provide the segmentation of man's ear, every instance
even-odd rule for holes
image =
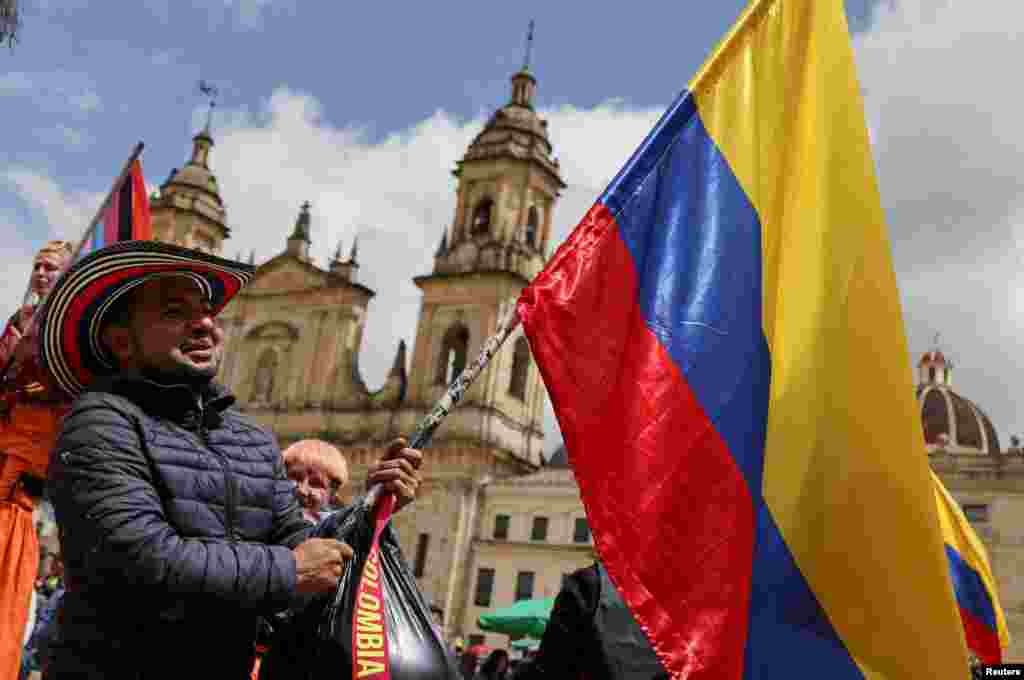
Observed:
[[[131,337],[131,332],[129,328],[112,324],[103,331],[101,338],[104,344],[117,360],[118,364],[123,366],[132,360],[134,352],[134,348]]]

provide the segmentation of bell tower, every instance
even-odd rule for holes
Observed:
[[[411,373],[410,400],[419,407],[429,408],[443,393],[447,385],[479,351],[484,341],[494,332],[506,307],[544,265],[549,250],[554,204],[565,186],[547,134],[547,123],[534,111],[533,98],[537,81],[529,69],[530,33],[524,67],[511,76],[511,99],[493,114],[468,148],[453,173],[457,180],[455,217],[442,234],[431,274],[414,279],[423,294]],[[439,432],[466,438],[485,450],[484,457],[508,461],[508,471],[524,472],[541,463],[544,388],[524,338],[506,344],[483,372]]]
[[[226,219],[226,211],[220,195],[216,178],[209,168],[209,155],[214,143],[208,125],[193,137],[193,147],[191,157],[183,167],[173,169],[167,180],[161,186],[159,195],[151,198],[151,211],[154,239],[217,255],[221,254],[224,240],[231,234]]]

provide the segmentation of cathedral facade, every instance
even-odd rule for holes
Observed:
[[[553,208],[564,185],[547,133],[547,123],[532,108],[536,79],[525,67],[511,77],[511,99],[493,114],[457,164],[456,210],[435,255],[433,271],[413,279],[423,295],[411,357],[403,341],[398,344],[392,369],[380,389],[369,390],[359,371],[357,359],[374,291],[358,282],[358,251],[337,252],[325,270],[310,258],[311,228],[308,202],[301,207],[292,232],[279,254],[258,265],[253,281],[221,315],[226,333],[225,361],[218,376],[236,395],[243,410],[274,431],[283,447],[306,437],[334,442],[349,459],[353,492],[362,488],[368,465],[380,457],[391,438],[411,432],[495,330],[503,313],[545,263],[551,244]],[[562,575],[591,562],[591,543],[584,512],[568,468],[562,464],[542,471],[544,388],[523,336],[506,343],[439,428],[427,452],[420,498],[393,521],[425,597],[444,610],[446,633],[479,642],[486,640],[474,624],[479,602],[511,605],[512,582],[518,595],[555,595]],[[151,203],[154,238],[220,255],[230,233],[225,209],[209,161],[214,139],[207,128],[194,137],[192,156],[182,168],[173,170]],[[522,535],[522,559],[499,559],[494,550],[478,558],[495,540],[492,524],[516,518],[505,547],[517,543],[520,505],[531,507],[529,521],[545,528]]]
[[[512,76],[511,99],[494,113],[457,164],[456,208],[435,255],[433,270],[414,279],[423,295],[411,356],[403,341],[397,345],[392,369],[380,389],[369,390],[360,374],[357,360],[374,291],[358,282],[358,251],[337,252],[325,270],[312,261],[309,205],[303,205],[282,251],[258,266],[254,280],[223,313],[227,352],[219,378],[238,396],[241,408],[275,432],[283,447],[302,438],[321,438],[335,443],[349,459],[352,494],[362,489],[368,464],[380,457],[391,438],[410,433],[494,330],[506,307],[541,268],[551,251],[553,208],[564,185],[545,125],[533,108],[535,77],[525,68]],[[542,456],[544,388],[522,337],[503,347],[438,430],[425,456],[420,499],[393,519],[405,553],[426,599],[443,609],[446,634],[504,648],[509,639],[479,630],[475,623],[480,612],[525,598],[555,596],[564,575],[593,561],[594,553],[585,513],[563,448],[546,464]],[[1016,440],[1004,451],[994,427],[979,407],[952,390],[952,364],[936,350],[925,354],[918,363],[917,391],[930,464],[959,502],[989,550],[1013,640],[1006,658],[1024,661],[1024,529],[1016,519],[1024,515],[1024,453]],[[195,136],[192,156],[181,169],[175,169],[151,202],[155,238],[219,255],[230,234],[226,212],[209,161],[213,140],[208,129]]]
[[[1018,438],[1011,437],[1009,448],[1002,447],[996,430],[988,417],[978,405],[953,390],[953,363],[938,349],[923,354],[917,365],[917,393],[930,465],[957,501],[987,549],[1011,638],[1010,648],[1004,653],[1007,660],[1017,662],[1024,660],[1024,528],[1019,520],[1024,514],[1024,451]]]

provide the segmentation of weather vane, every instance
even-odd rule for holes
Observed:
[[[528,33],[526,41],[526,46],[523,70],[525,71],[529,70],[530,59],[531,55],[534,36],[534,30],[535,22],[531,19],[529,23]]]
[[[212,117],[216,103],[216,99],[219,93],[219,89],[211,83],[201,79],[198,84],[198,88],[200,93],[209,98],[209,107],[205,129],[210,130],[212,121]]]

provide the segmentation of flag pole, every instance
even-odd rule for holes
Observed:
[[[141,140],[135,146],[132,152],[122,168],[119,174],[112,184],[111,189],[76,246],[71,258],[69,262],[74,262],[83,248],[86,241],[97,225],[102,218],[114,194],[125,180],[130,171],[132,165],[138,158],[141,154],[144,148],[144,144]]]
[[[104,215],[113,195],[123,182],[130,171],[132,164],[137,160],[144,148],[144,144],[141,140],[136,145],[114,181],[108,194],[92,219],[67,262],[68,267],[76,260],[86,241]],[[46,299],[35,299],[35,294],[32,288],[32,278],[30,273],[28,286],[22,301],[22,307],[35,303],[35,308],[29,326],[35,324],[43,303]],[[7,363],[0,372],[0,385],[4,382],[17,354],[17,346]],[[17,344],[24,340],[24,335]]]
[[[86,241],[104,215],[113,195],[123,182],[130,171],[132,164],[137,160],[144,148],[144,144],[141,140],[136,145],[114,181],[103,202],[90,222],[83,235],[76,245],[74,250],[68,261],[68,266],[75,261],[82,249]],[[23,299],[23,306],[33,302],[33,294],[30,277],[27,291]],[[43,300],[36,300],[40,308]]]
[[[436,429],[461,399],[470,386],[505,342],[520,326],[520,319],[516,310],[515,299],[501,304],[504,310],[495,333],[487,339],[474,362],[463,370],[459,375],[448,387],[445,393],[432,409],[419,423],[409,440],[409,447],[419,449],[428,445]],[[381,484],[374,484],[369,490],[363,501],[363,507],[368,510],[374,506],[381,493]]]

